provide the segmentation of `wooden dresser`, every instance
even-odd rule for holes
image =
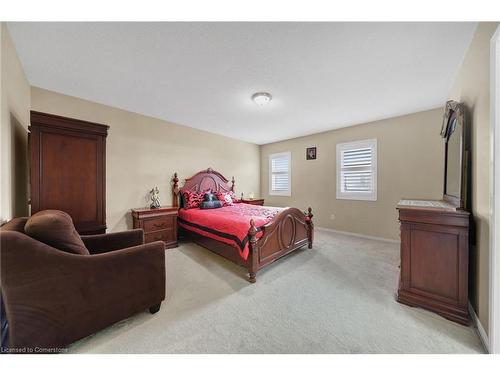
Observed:
[[[435,312],[449,319],[462,324],[469,324],[468,299],[469,232],[469,215],[467,211],[442,208],[416,207],[410,207],[399,204],[398,208],[401,227],[401,270],[397,301],[408,305],[421,307]]]
[[[241,198],[240,202],[243,203],[254,205],[258,205],[263,206],[264,204],[264,199],[244,199],[246,198],[242,199]]]
[[[134,228],[141,228],[144,230],[146,243],[157,241],[164,241],[167,248],[177,247],[177,222],[178,208],[176,207],[165,206],[155,209],[144,208],[142,209],[132,209],[133,225]]]
[[[402,199],[398,205],[401,234],[401,269],[397,301],[412,306],[421,307],[437,313],[446,318],[462,324],[469,324],[469,248],[471,244],[469,236],[471,218],[470,211],[470,157],[471,153],[470,128],[466,120],[466,110],[464,104],[453,101],[447,101],[440,134],[444,143],[444,163],[443,196],[441,200]]]
[[[76,228],[80,234],[91,234],[104,233],[106,229],[106,139],[109,126],[40,112],[31,111],[31,123],[29,127],[29,146],[31,201],[31,214],[47,209],[57,209],[67,212],[72,218]]]

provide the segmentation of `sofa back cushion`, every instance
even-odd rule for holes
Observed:
[[[27,221],[24,230],[26,234],[35,239],[57,249],[74,254],[89,255],[89,251],[85,246],[74,226],[71,217],[65,212],[57,210],[46,210],[35,213]]]
[[[0,227],[1,232],[2,231],[14,231],[22,233],[24,233],[24,228],[26,223],[28,219],[27,217],[19,217],[11,220]]]

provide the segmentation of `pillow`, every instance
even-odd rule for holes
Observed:
[[[232,192],[218,192],[217,195],[217,199],[222,202],[224,206],[232,206],[236,200],[236,198],[234,192],[230,191]]]
[[[186,203],[185,201],[183,192],[181,191],[179,195],[180,201],[180,208],[186,208],[185,205],[186,207]]]
[[[201,203],[199,208],[202,209],[212,209],[219,208],[223,207],[223,203],[221,201],[217,200],[211,200],[209,201],[204,201]]]
[[[65,212],[57,210],[44,210],[36,213],[27,220],[24,230],[26,234],[33,238],[50,246],[69,253],[84,255],[89,255],[89,252],[85,246],[74,226],[71,217]]]
[[[204,202],[211,201],[217,201],[216,197],[209,189],[204,195]]]
[[[194,192],[190,191],[183,191],[182,193],[184,197],[184,203],[185,201],[184,208],[187,209],[198,208],[201,203],[203,200],[205,192],[199,193]]]

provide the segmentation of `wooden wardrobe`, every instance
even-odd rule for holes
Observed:
[[[30,176],[31,196],[31,214],[47,209],[57,209],[67,212],[73,219],[76,228],[80,234],[93,234],[104,233],[106,229],[106,189],[105,185],[106,177],[106,139],[109,126],[35,111],[31,111],[31,121],[29,137]]]

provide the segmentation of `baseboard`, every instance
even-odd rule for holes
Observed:
[[[400,243],[400,241],[398,240],[384,238],[380,237],[365,235],[357,233],[344,231],[341,231],[329,228],[315,226],[315,229],[321,230],[329,232],[341,234],[356,237],[381,241],[392,243]]]
[[[479,336],[481,341],[484,348],[487,353],[490,353],[489,348],[489,341],[488,336],[485,331],[474,309],[469,300],[469,313],[471,317],[474,326]]]

